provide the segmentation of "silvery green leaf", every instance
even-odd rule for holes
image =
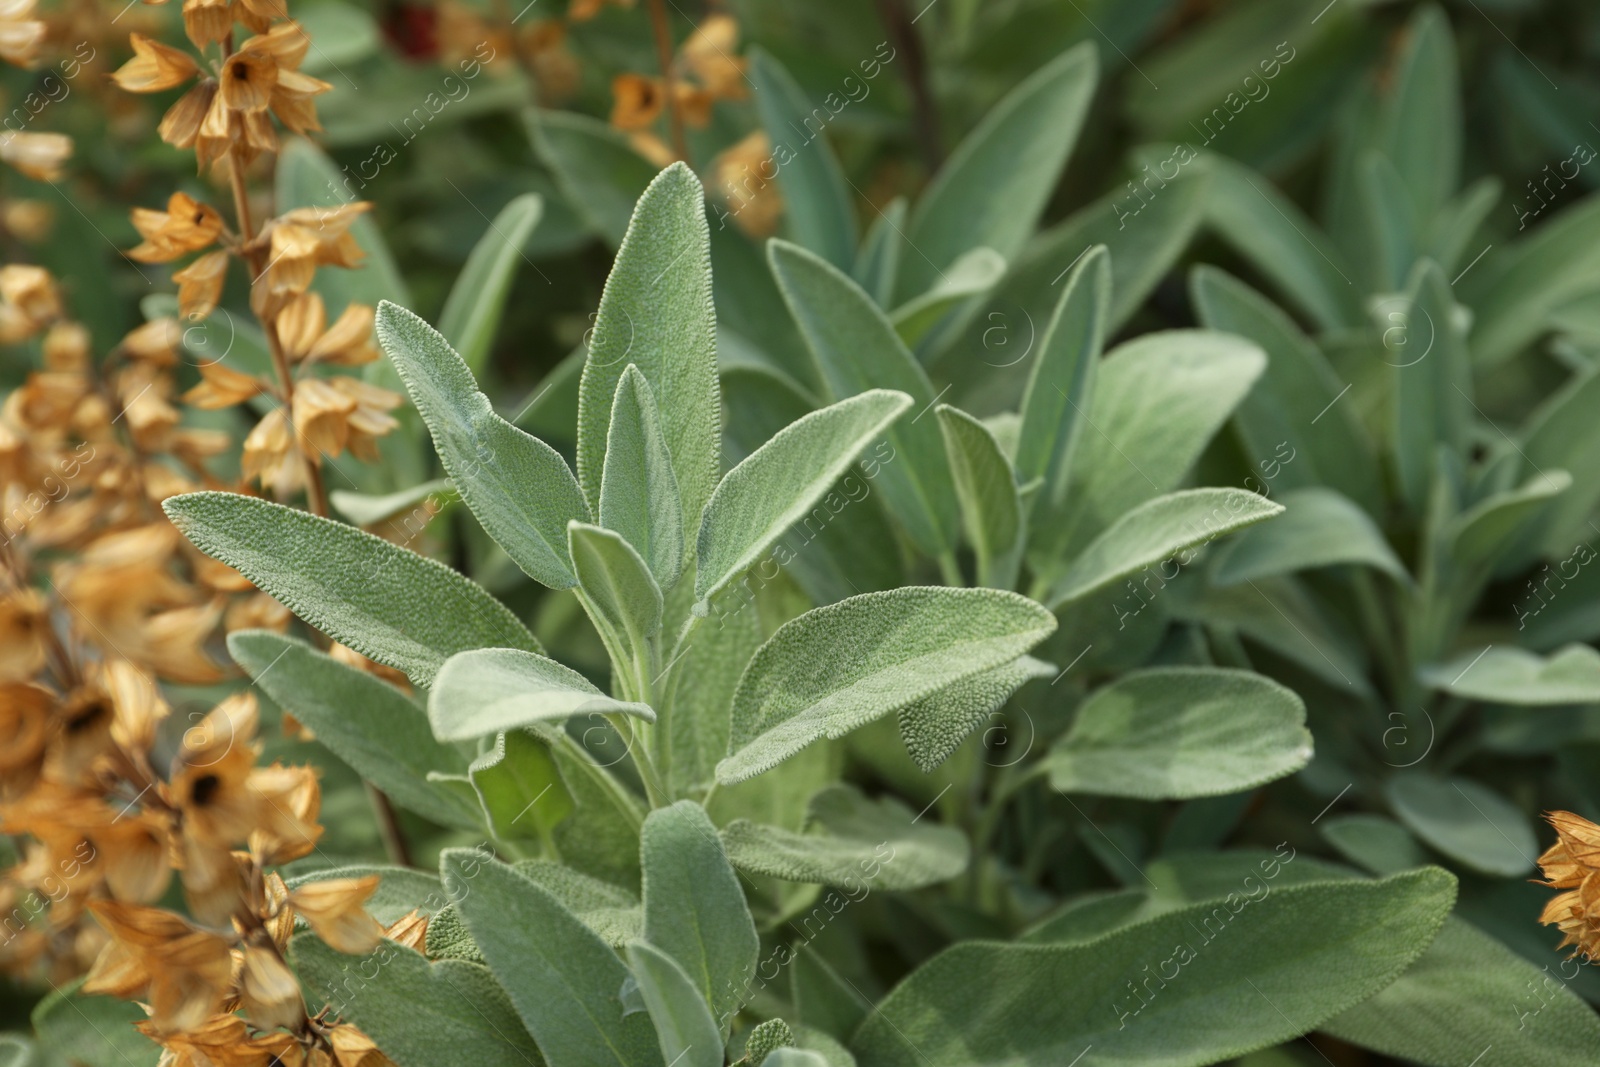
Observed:
[[[1590,704],[1600,703],[1600,653],[1589,645],[1571,644],[1546,657],[1513,646],[1497,645],[1463,653],[1448,663],[1421,668],[1418,675],[1425,684],[1463,699],[1522,706]]]
[[[1399,823],[1385,816],[1365,813],[1342,816],[1329,816],[1319,821],[1319,829],[1326,840],[1346,859],[1375,874],[1382,876],[1425,865],[1430,862],[1429,855],[1418,840]]]
[[[28,1038],[19,1034],[0,1034],[0,1067],[33,1067],[36,1062],[34,1043]]]
[[[957,147],[912,211],[906,242],[917,253],[904,257],[897,288],[901,301],[925,290],[966,251],[988,245],[1009,260],[1032,234],[1080,130],[1099,76],[1095,47],[1086,42],[1069,49],[1037,70],[995,105]]]
[[[723,828],[722,839],[730,860],[738,869],[792,881],[839,887],[852,894],[866,887],[908,891],[948,881],[966,869],[969,857],[968,841],[959,830],[920,820],[912,810],[890,796],[871,801],[851,785],[831,786],[812,797],[808,807],[808,828],[804,834],[739,818]]]
[[[1381,992],[1323,1023],[1320,1029],[1344,1041],[1403,1060],[1436,1067],[1456,1067],[1488,1053],[1528,1067],[1567,1067],[1588,1057],[1600,1043],[1600,1023],[1593,1010],[1566,984],[1569,965],[1575,977],[1577,962],[1538,967],[1470,923],[1453,915],[1421,958]]]
[[[968,737],[994,715],[1019,688],[1031,680],[1057,675],[1055,666],[1029,656],[1022,656],[1011,662],[965,679],[901,709],[898,714],[901,737],[910,756],[924,772],[930,773],[947,760]]]
[[[1294,692],[1268,678],[1246,671],[1210,668],[1171,667],[1134,671],[1098,690],[1081,705],[1069,731],[1051,749],[1044,761],[1053,788],[1063,792],[1159,799],[1185,799],[1241,792],[1283,777],[1305,766],[1312,756],[1312,737],[1305,724],[1305,705]]]
[[[1588,198],[1561,212],[1556,225],[1542,225],[1483,265],[1491,269],[1476,271],[1462,279],[1463,295],[1475,314],[1470,343],[1473,361],[1477,366],[1490,367],[1503,363],[1538,339],[1547,329],[1559,308],[1576,297],[1593,292],[1600,281],[1600,199]]]
[[[686,534],[693,534],[720,472],[720,405],[716,373],[716,323],[712,303],[709,242],[703,188],[688,167],[678,162],[660,173],[640,197],[610,273],[588,341],[588,353],[580,386],[577,459],[578,479],[589,502],[599,503],[611,410],[619,379],[629,365],[636,365],[650,385],[661,416],[661,428],[680,491]]]
[[[530,728],[546,740],[575,806],[571,815],[555,827],[554,836],[563,862],[577,871],[611,883],[635,889],[640,879],[640,832],[646,814],[638,797],[624,786],[611,768],[622,758],[600,742],[612,734],[604,719],[592,717],[580,721],[584,728],[574,734],[541,727]]]
[[[789,1047],[781,1047],[769,1053],[761,1062],[761,1067],[830,1067],[829,1060],[820,1052]]]
[[[619,380],[613,402],[598,508],[600,525],[621,535],[646,561],[660,589],[667,590],[676,582],[684,563],[684,528],[681,498],[661,426],[660,416],[651,387],[636,366],[630,363]]]
[[[1379,144],[1387,160],[1392,161],[1402,188],[1411,196],[1413,208],[1424,221],[1430,220],[1458,190],[1460,179],[1462,124],[1458,64],[1449,21],[1438,7],[1425,6],[1417,9],[1406,29],[1403,49],[1394,64],[1393,82],[1384,97],[1379,116]]]
[[[1529,472],[1567,470],[1573,477],[1573,485],[1552,503],[1537,535],[1537,550],[1547,559],[1564,558],[1572,553],[1575,545],[1588,540],[1587,520],[1600,502],[1600,421],[1592,417],[1600,402],[1600,369],[1593,368],[1578,374],[1549,396],[1529,417],[1520,437],[1519,450],[1533,469]]]
[[[659,1067],[658,1052],[649,1021],[642,1016],[624,1016],[619,992],[629,972],[611,948],[541,886],[507,866],[467,849],[448,849],[440,856],[443,881],[494,976],[498,979],[550,1067]]]
[[[474,374],[480,374],[486,365],[515,274],[524,260],[523,250],[542,216],[543,202],[539,195],[530,193],[513,198],[498,213],[483,236],[477,242],[451,288],[439,317],[439,331]]]
[[[1472,780],[1458,777],[1445,778],[1421,772],[1413,772],[1389,778],[1384,791],[1399,820],[1425,843],[1474,870],[1503,877],[1519,877],[1534,868],[1538,848],[1533,829],[1522,810],[1492,790]]]
[[[724,1067],[723,1041],[717,1024],[704,998],[681,966],[670,956],[646,942],[636,940],[626,947],[627,959],[656,1032],[663,1061],[685,1067]]]
[[[964,302],[988,292],[1005,273],[1006,259],[992,248],[976,247],[963,254],[951,264],[927,291],[906,301],[890,313],[890,319],[902,341],[914,352],[948,313]]]
[[[1182,582],[1153,590],[1145,584],[1146,592],[1160,591],[1159,605],[1178,618],[1198,625],[1226,628],[1284,657],[1332,685],[1336,691],[1363,698],[1374,694],[1367,676],[1366,652],[1360,642],[1294,578],[1250,580],[1238,586],[1224,587]],[[1123,606],[1145,603],[1131,595],[1112,605],[1112,609],[1120,618]],[[1130,615],[1145,610],[1137,606]]]
[[[543,838],[572,811],[574,804],[548,746],[528,731],[513,729],[496,735],[494,746],[481,754],[469,767],[468,774],[492,832],[498,839]]]
[[[869,449],[772,548],[749,573],[757,585],[774,580],[781,568],[816,605],[830,603],[856,593],[891,588],[904,583],[904,551],[874,490],[884,462],[892,460],[895,451],[887,435]],[[818,405],[776,374],[746,368],[723,372],[722,380],[728,415],[725,440],[730,462],[742,461],[788,425],[809,413]]]
[[[878,212],[858,250],[850,274],[879,307],[888,308],[892,303],[901,256],[903,251],[907,201],[903,196],[897,196]]]
[[[1449,562],[1466,576],[1487,577],[1506,552],[1547,515],[1552,502],[1565,494],[1572,484],[1572,476],[1563,469],[1549,468],[1533,474],[1523,486],[1487,497],[1452,519],[1442,532],[1449,545]],[[1569,544],[1563,551],[1572,550]]]
[[[610,945],[620,947],[640,937],[643,927],[643,911],[637,895],[611,883],[585,875],[553,860],[535,858],[514,862],[513,868],[551,893],[565,907]]]
[[[576,583],[564,541],[566,522],[589,519],[590,511],[565,460],[555,450],[496,415],[465,363],[436,330],[405,309],[386,303],[378,308],[376,319],[378,340],[398,371],[432,435],[439,457],[462,497],[487,532],[530,577],[554,589],[568,588]]]
[[[584,606],[606,644],[614,663],[639,668],[646,662],[649,638],[661,628],[663,596],[643,559],[620,535],[597,526],[574,522],[569,527],[569,545],[583,595]]]
[[[1209,488],[1179,491],[1144,502],[1121,516],[1080,552],[1050,591],[1048,600],[1053,609],[1082,598],[1142,569],[1171,560],[1178,554],[1282,513],[1285,508],[1256,493],[1234,488]]]
[[[1022,398],[1015,459],[1018,480],[1025,483],[1040,479],[1042,484],[1031,512],[1035,526],[1058,521],[1067,504],[1068,480],[1075,449],[1086,428],[1095,375],[1107,331],[1111,297],[1112,262],[1105,246],[1099,245],[1084,253],[1072,270],[1047,325]]]
[[[483,956],[460,914],[459,908],[453,903],[446,906],[431,918],[425,930],[424,949],[428,959],[438,961],[445,960],[462,961],[482,965],[484,961]]]
[[[1206,161],[1211,170],[1211,187],[1206,206],[1206,220],[1213,230],[1278,287],[1279,291],[1322,330],[1355,325],[1361,321],[1360,295],[1351,279],[1351,268],[1343,263],[1344,255],[1298,206],[1277,190],[1267,178],[1244,166],[1208,152]]]
[[[747,1036],[744,1048],[744,1057],[752,1066],[761,1064],[769,1053],[778,1048],[790,1045],[794,1037],[793,1032],[782,1018],[773,1018],[756,1025]]]
[[[698,803],[680,801],[652,812],[645,821],[641,842],[643,875],[644,939],[679,963],[710,1008],[724,1038],[733,1015],[744,1006],[758,957],[759,941],[739,880],[728,860],[714,826]]]
[[[974,315],[958,343],[942,350],[935,364],[943,377],[954,381],[953,400],[973,410],[1019,409],[1039,344],[1059,302],[1065,277],[1095,245],[1106,245],[1112,257],[1108,333],[1114,332],[1140,308],[1194,239],[1202,220],[1210,176],[1207,164],[1191,161],[1165,190],[1139,211],[1136,223],[1127,219],[1129,192],[1116,190],[1039,233],[1011,261],[1007,274],[994,288],[981,314]]]
[[[1406,293],[1380,306],[1386,318],[1380,324],[1383,361],[1391,365],[1394,382],[1390,414],[1395,468],[1401,494],[1415,512],[1421,513],[1428,499],[1437,449],[1442,447],[1458,453],[1465,447],[1473,418],[1472,373],[1463,330],[1459,327],[1450,287],[1438,265],[1424,261],[1412,273]]]
[[[437,514],[433,509],[423,510],[420,506],[432,498],[440,504],[446,504],[456,495],[452,484],[447,478],[430,480],[407,489],[379,495],[372,495],[343,490],[332,490],[329,495],[333,507],[354,526],[367,527],[396,518],[403,512],[416,510],[422,513],[406,520],[424,524]]]
[[[870,390],[806,415],[783,429],[732,470],[720,481],[705,510],[698,539],[695,594],[705,611],[705,602],[756,563],[788,528],[804,517],[840,476],[848,470],[858,454],[912,404],[907,395],[885,390]]]
[[[482,649],[453,655],[440,669],[428,697],[428,714],[435,737],[448,741],[473,739],[541,722],[583,715],[628,714],[653,722],[656,714],[646,705],[615,700],[602,692],[579,673],[541,655],[514,649]]]
[[[203,552],[230,565],[324,633],[376,661],[405,672],[415,682],[426,686],[446,659],[457,652],[490,646],[538,650],[539,644],[514,615],[480,587],[443,564],[343,524],[260,499],[219,492],[198,492],[166,498],[162,507],[177,527]]]
[[[526,1067],[543,1063],[539,1050],[518,1017],[506,993],[486,968],[455,957],[431,961],[412,949],[388,940],[371,956],[357,959],[337,952],[309,933],[291,940],[289,956],[310,1000],[333,1005],[341,1018],[361,1028],[398,1067],[431,1067],[452,1062]]]
[[[231,633],[227,642],[230,653],[272,700],[315,732],[317,740],[401,806],[447,826],[477,831],[483,825],[479,813],[452,793],[428,781],[428,772],[464,773],[468,762],[458,751],[433,739],[426,714],[402,692],[374,675],[344,664],[298,641],[270,631],[256,630]]]
[[[1369,239],[1371,267],[1371,286],[1381,292],[1391,291],[1403,284],[1406,272],[1416,261],[1422,223],[1402,178],[1390,160],[1378,151],[1369,149],[1357,163],[1358,198]]]
[[[1282,310],[1253,289],[1215,267],[1201,265],[1191,272],[1189,290],[1200,321],[1208,328],[1242,336],[1260,345],[1268,360],[1261,378],[1240,403],[1234,418],[1246,453],[1258,466],[1252,477],[1279,491],[1308,486],[1328,486],[1375,513],[1381,493],[1381,473],[1370,438],[1361,423],[1354,397],[1346,396],[1347,387],[1316,343]]]
[[[760,48],[749,49],[749,76],[754,85],[753,97],[779,166],[779,187],[783,195],[789,237],[842,269],[849,269],[856,254],[856,232],[854,198],[834,152],[820,131],[813,133],[806,124],[815,106],[779,61]],[[790,141],[802,137],[807,138],[791,147]]]
[[[1175,489],[1209,442],[1262,373],[1267,360],[1254,343],[1212,331],[1167,331],[1147,334],[1114,349],[1098,366],[1085,426],[1072,453],[1068,481],[1071,504],[1063,513],[1059,531],[1049,541],[1075,555],[1106,527],[1137,505]]]
[[[1409,573],[1369,515],[1343,495],[1331,489],[1312,487],[1286,492],[1279,500],[1285,512],[1274,521],[1246,531],[1219,549],[1211,578],[1221,585],[1340,564],[1363,565],[1385,572],[1403,584],[1411,582]]]
[[[1280,889],[1236,912],[1210,903],[1192,905],[1081,944],[1035,945],[976,941],[956,944],[917,969],[883,1000],[855,1036],[851,1049],[863,1062],[888,1067],[1058,1067],[1076,1058],[1089,1067],[1137,1063],[1199,1067],[1292,1039],[1384,988],[1420,956],[1434,939],[1455,898],[1455,881],[1447,872],[1432,867],[1376,882],[1346,881],[1313,883]],[[1143,998],[1135,994],[1149,974],[1157,974]]]
[[[134,1027],[147,1016],[136,1003],[107,996],[85,995],[80,992],[82,979],[55,987],[38,1002],[31,1011],[30,1020],[40,1047],[64,1064],[80,1063],[88,1067],[156,1067],[163,1049]]]
[[[796,1050],[817,1056],[821,1062],[812,1067],[857,1067],[857,1061],[847,1048],[826,1031],[802,1023],[797,1029],[794,1039],[794,1046]]]
[[[907,587],[885,592],[863,594],[804,614],[782,626],[751,660],[735,696],[729,755],[717,767],[718,781],[729,784],[756,776],[823,737],[836,738],[957,682],[1008,662],[1028,651],[1055,629],[1055,618],[1039,604],[1018,595],[997,590]]]
[[[715,765],[727,752],[733,697],[744,669],[765,638],[755,598],[736,586],[714,600],[706,617],[691,617],[657,700],[662,719],[660,769],[670,795],[680,798],[710,786],[715,780]]]
[[[978,585],[1009,590],[1015,583],[1020,563],[1023,533],[1023,509],[1012,468],[994,435],[978,420],[958,409],[941,403],[936,410],[967,536],[976,554]]]
[[[910,395],[920,414],[895,426],[888,434],[894,457],[882,465],[881,484],[890,508],[915,544],[926,553],[936,556],[953,548],[959,522],[957,504],[935,419],[922,417],[937,399],[926,374],[896,334],[886,316],[851,279],[814,254],[777,239],[768,244],[768,259],[790,310],[815,359],[828,395],[841,400],[880,386]]]

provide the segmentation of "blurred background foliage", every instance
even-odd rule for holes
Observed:
[[[842,88],[880,40],[897,56],[827,128],[866,223],[895,196],[924,186],[931,167],[1008,88],[1076,42],[1093,41],[1105,72],[1081,143],[1044,220],[1047,225],[1129,179],[1132,147],[1185,136],[1280,43],[1291,42],[1293,77],[1273,81],[1208,147],[1267,172],[1309,208],[1317,203],[1319,165],[1344,114],[1389,75],[1412,3],[1164,0],[963,0],[794,3],[774,0],[705,3],[669,3],[673,40],[682,42],[712,13],[735,18],[743,51],[757,45],[778,59],[817,103]],[[445,4],[303,0],[292,8],[315,42],[304,69],[335,86],[320,102],[323,146],[348,190],[376,204],[373,216],[421,314],[434,319],[470,250],[505,203],[530,190],[545,196],[544,216],[529,239],[491,364],[505,403],[533,389],[581,337],[610,259],[530,143],[530,108],[556,109],[606,120],[617,105],[611,85],[617,74],[658,70],[649,17],[644,8],[606,3],[591,18],[572,19],[559,0]],[[119,254],[137,242],[126,209],[160,204],[173,187],[204,192],[186,154],[160,142],[152,131],[173,93],[134,98],[105,81],[128,54],[127,33],[155,23],[173,36],[178,7],[75,0],[52,13],[55,61],[0,76],[8,128],[60,131],[75,138],[76,156],[56,186],[5,173],[5,259],[41,263],[66,280],[69,299],[104,350],[141,320],[140,300],[171,287]],[[1578,0],[1468,0],[1449,6],[1465,75],[1465,178],[1496,175],[1507,195],[1489,219],[1490,233],[1518,228],[1518,192],[1577,145],[1600,138],[1589,119],[1600,102],[1600,12]],[[760,125],[747,95],[716,101],[706,126],[688,131],[689,158],[715,193],[714,162]],[[1172,324],[1192,320],[1181,296],[1180,265],[1145,314]],[[1231,266],[1222,252],[1201,246],[1191,256]],[[1583,167],[1575,184],[1593,189],[1600,167]],[[473,57],[492,57],[473,78],[462,73]],[[62,59],[86,59],[69,79]]]

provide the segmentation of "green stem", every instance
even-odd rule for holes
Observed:
[[[1391,693],[1395,698],[1401,698],[1408,674],[1404,662],[1403,643],[1381,601],[1371,575],[1355,567],[1353,577],[1353,586],[1359,610],[1369,634],[1371,645],[1389,681]]]
[[[953,552],[947,551],[938,555],[938,562],[942,579],[945,584],[952,587],[964,587],[966,583],[958,562]]]
[[[645,789],[647,802],[652,809],[664,807],[670,802],[666,791],[661,782],[653,759],[645,746],[641,744],[630,716],[620,715],[613,717],[613,724],[623,736]]]

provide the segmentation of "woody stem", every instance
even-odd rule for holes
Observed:
[[[673,69],[673,44],[665,0],[649,0],[649,10],[662,76],[669,125],[675,154],[692,168],[693,164],[689,155],[680,105],[676,91],[676,81]]]
[[[258,314],[278,381],[279,389],[292,426],[294,377],[281,343],[275,323],[270,316]],[[236,218],[242,245],[248,245],[255,236],[243,174],[243,165],[236,151],[230,148],[228,161]],[[304,468],[308,502],[313,513],[323,518],[329,515],[327,494],[316,458],[299,444],[296,433],[297,447]],[[256,285],[262,273],[259,251],[243,253],[252,286]]]

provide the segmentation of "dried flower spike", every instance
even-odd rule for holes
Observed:
[[[1554,811],[1545,816],[1559,835],[1557,841],[1539,857],[1539,864],[1546,880],[1540,884],[1565,891],[1550,901],[1540,915],[1540,922],[1557,927],[1564,935],[1559,947],[1573,946],[1575,952],[1591,960],[1600,959],[1600,826],[1570,812]]]

